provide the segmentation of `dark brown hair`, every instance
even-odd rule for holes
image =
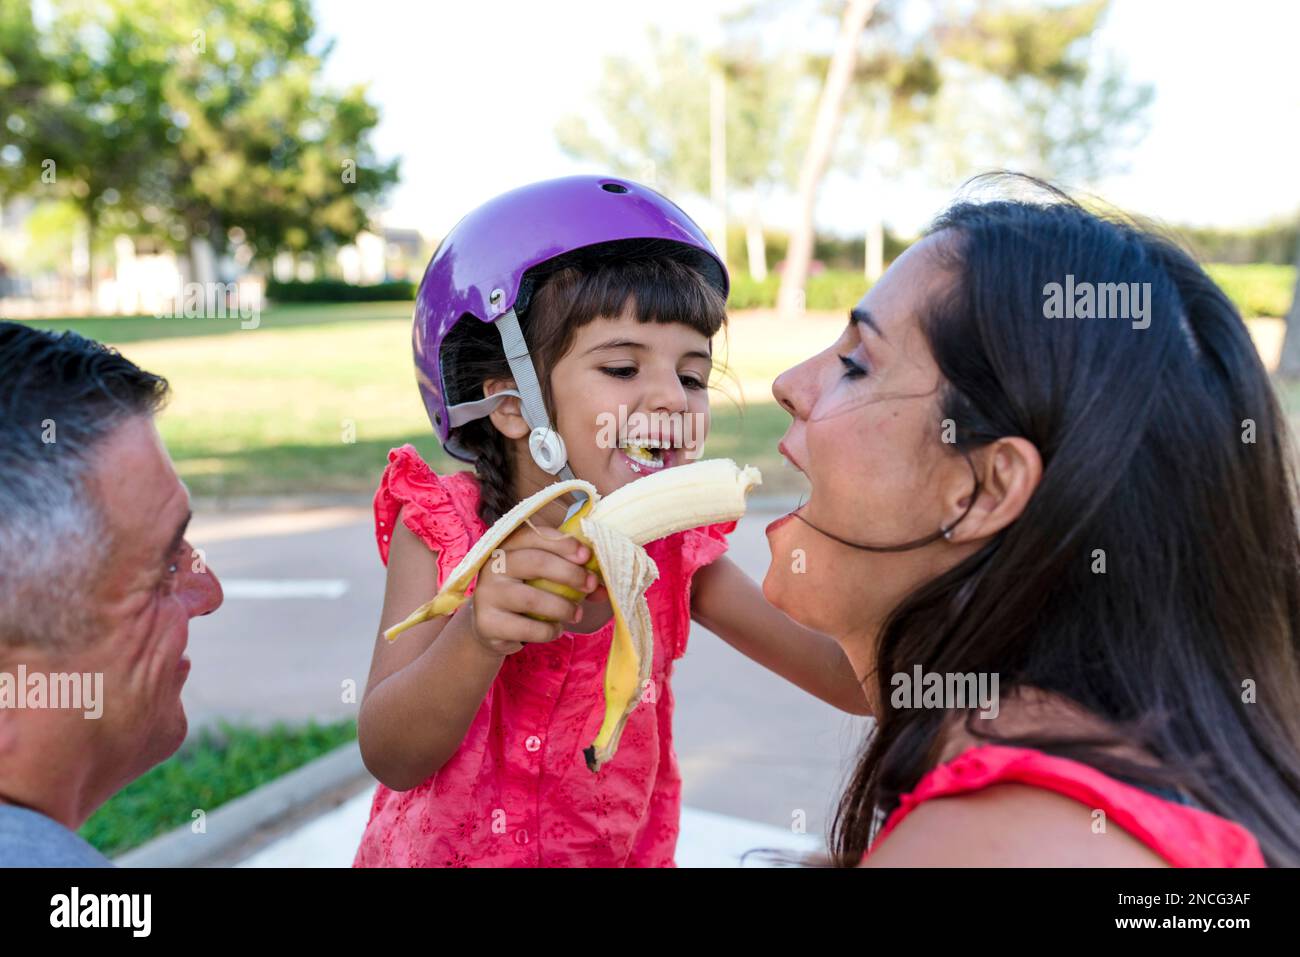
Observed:
[[[626,246],[560,260],[528,275],[525,287],[527,304],[519,321],[542,387],[547,414],[555,422],[554,386],[549,373],[572,346],[579,329],[600,317],[615,318],[631,311],[640,322],[683,323],[711,339],[727,322],[724,296],[694,267],[673,254],[669,245],[645,243],[631,250]],[[444,346],[443,363],[450,404],[482,398],[486,380],[513,378],[497,332],[488,324],[468,316],[454,327]],[[489,526],[516,504],[514,449],[486,416],[460,426],[458,434],[465,447],[476,455],[475,470],[480,486],[479,518]]]
[[[1145,225],[1095,214],[1053,191],[1051,202],[1003,201],[958,204],[936,221],[938,263],[954,278],[947,293],[928,303],[920,321],[944,381],[935,418],[957,424],[956,454],[970,452],[1003,435],[1031,440],[1043,457],[1043,476],[1021,517],[957,566],[919,587],[892,612],[879,637],[874,685],[881,712],[838,807],[831,833],[832,864],[856,867],[880,823],[936,763],[949,711],[889,708],[892,675],[920,666],[929,673],[998,673],[1001,693],[1039,688],[1096,716],[1114,734],[996,738],[980,731],[975,710],[954,713],[972,735],[1073,759],[1148,788],[1179,788],[1199,806],[1249,829],[1271,866],[1300,866],[1300,541],[1296,521],[1296,483],[1287,424],[1244,322],[1227,297],[1183,250]],[[1047,319],[1046,288],[1068,276],[1082,283],[1150,283],[1145,329],[1125,319]],[[1115,746],[1128,744],[1154,757],[1156,764],[1121,760]],[[1104,575],[1095,572],[1097,550],[1108,559]]]

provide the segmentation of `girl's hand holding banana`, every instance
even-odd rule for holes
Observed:
[[[599,587],[598,577],[584,566],[592,557],[591,548],[572,537],[545,527],[521,525],[497,547],[502,554],[494,554],[480,569],[467,612],[473,615],[473,632],[478,642],[493,653],[503,656],[515,653],[529,643],[545,643],[553,640],[583,617],[581,604],[560,595],[525,583],[529,580],[541,579],[565,585],[586,596]]]
[[[645,593],[660,573],[643,545],[684,530],[739,518],[744,514],[746,494],[762,481],[759,471],[750,465],[740,468],[730,459],[715,459],[676,466],[634,481],[602,497],[593,485],[580,479],[556,482],[515,505],[483,535],[442,584],[437,595],[384,633],[389,641],[414,624],[455,611],[465,601],[468,587],[478,575],[475,598],[482,593],[485,571],[492,571],[495,550],[514,540],[521,563],[511,556],[507,575],[497,572],[498,584],[488,586],[483,617],[488,633],[480,638],[506,654],[519,650],[524,641],[546,642],[558,636],[580,610],[575,603],[589,596],[596,585],[584,573],[597,573],[609,600],[615,622],[605,676],[604,718],[596,738],[583,752],[587,767],[595,773],[614,756],[623,729],[650,677],[653,649],[653,631]],[[587,498],[556,532],[564,538],[545,537],[530,526],[530,517],[547,504],[572,491],[581,491]]]

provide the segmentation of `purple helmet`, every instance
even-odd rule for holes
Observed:
[[[517,396],[531,430],[530,449],[540,468],[562,478],[573,478],[561,438],[550,426],[540,387],[517,317],[526,310],[532,284],[529,270],[560,257],[628,241],[665,240],[726,297],[730,285],[724,264],[700,228],[674,203],[647,187],[620,178],[582,175],[549,180],[514,189],[476,208],[452,228],[435,251],[420,284],[414,313],[413,350],[419,387],[431,422],[445,450],[459,460],[473,462],[473,457],[453,433],[458,426],[489,414],[504,396]],[[496,324],[517,388],[449,406],[441,362],[441,346],[457,322],[474,320]]]

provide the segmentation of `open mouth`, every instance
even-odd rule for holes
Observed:
[[[765,534],[769,534],[787,523],[795,517],[795,512],[793,511],[779,517],[765,527]]]
[[[620,448],[621,457],[633,472],[655,472],[671,466],[675,463],[677,451],[664,443],[650,440],[643,443],[629,442]]]

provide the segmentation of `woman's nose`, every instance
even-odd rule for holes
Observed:
[[[778,402],[793,418],[805,418],[815,402],[816,377],[811,374],[813,360],[810,359],[783,372],[774,379],[772,389],[773,395]]]

